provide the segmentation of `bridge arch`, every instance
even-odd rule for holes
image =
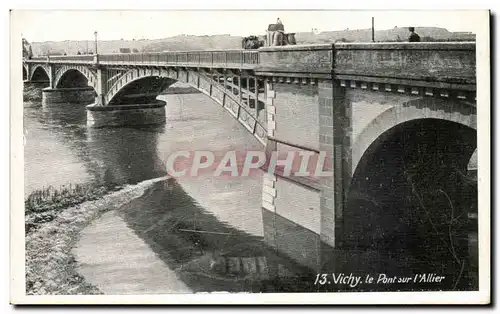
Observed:
[[[85,66],[75,65],[64,65],[57,69],[54,80],[54,88],[64,88],[79,87],[92,86],[96,91],[97,81],[97,77],[95,73]]]
[[[476,231],[468,217],[477,213],[477,181],[468,173],[468,167],[477,148],[476,115],[475,107],[466,102],[453,102],[445,100],[421,99],[390,108],[379,115],[358,135],[352,151],[353,173],[349,188],[342,222],[345,246],[393,254],[399,260],[406,259],[407,263],[419,271],[440,271],[454,280],[446,281],[451,285],[466,285],[467,276],[461,274],[462,266],[469,261],[469,236]]]
[[[39,65],[34,66],[31,70],[29,74],[29,80],[32,81],[38,81],[42,82],[43,81],[50,82],[50,70],[48,66],[39,64]]]
[[[130,102],[132,105],[136,100],[136,103],[148,103],[152,101],[165,89],[176,82],[174,79],[158,75],[145,75],[126,78],[131,73],[127,72],[112,85],[111,90],[105,97],[105,100],[108,105],[114,105],[127,104]]]
[[[264,144],[267,137],[267,132],[264,124],[258,121],[258,119],[244,109],[238,102],[239,97],[229,92],[221,83],[214,80],[208,75],[204,73],[196,71],[191,71],[184,69],[168,69],[164,68],[156,69],[143,69],[142,68],[129,70],[118,77],[113,79],[108,91],[104,97],[104,103],[109,104],[127,102],[126,91],[127,89],[135,93],[140,99],[147,100],[155,99],[163,90],[177,81],[187,84],[209,97],[217,103],[222,106],[231,114],[250,132],[258,139],[260,143]]]
[[[371,121],[356,137],[353,141],[352,147],[351,174],[353,174],[358,165],[359,161],[372,143],[383,134],[392,128],[412,120],[429,119],[435,119],[453,122],[469,127],[475,130],[477,128],[476,113],[475,107],[470,103],[459,101],[458,102],[442,99],[426,98],[410,101],[401,105],[395,105],[384,111]]]

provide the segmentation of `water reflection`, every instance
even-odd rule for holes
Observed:
[[[164,126],[157,126],[155,127],[129,128],[114,128],[88,129],[87,134],[87,147],[89,156],[97,165],[98,177],[95,179],[107,185],[113,185],[134,184],[148,179],[166,175],[165,165],[158,156],[157,146],[158,134],[164,132]]]
[[[312,276],[309,270],[281,254],[274,248],[267,245],[261,237],[251,235],[217,219],[213,214],[202,207],[191,197],[182,188],[175,180],[171,179],[157,184],[142,197],[134,200],[120,209],[119,214],[126,222],[157,254],[171,269],[175,269],[183,281],[194,291],[250,291],[254,292],[277,291],[300,291],[312,289],[311,280]]]
[[[227,180],[214,178],[195,178],[178,182],[169,179],[168,184],[159,183],[139,198],[120,209],[119,213],[127,223],[161,258],[171,268],[176,269],[184,282],[196,291],[289,291],[310,289],[310,278],[307,269],[279,252],[276,248],[267,244],[263,237],[262,211],[260,206],[261,192],[260,176]],[[207,149],[222,153],[230,149],[241,150],[261,148],[259,143],[235,120],[223,109],[201,94],[188,95],[172,95],[167,97],[169,117],[167,124],[161,127],[112,128],[92,129],[86,128],[86,113],[83,105],[69,104],[53,104],[43,107],[38,103],[25,104],[25,125],[28,132],[26,151],[26,161],[34,166],[27,169],[27,185],[40,186],[37,177],[54,177],[54,185],[88,182],[111,185],[133,184],[148,179],[165,175],[165,160],[171,152],[181,149]],[[53,154],[47,147],[61,147]],[[36,172],[41,168],[48,169],[47,173]],[[35,158],[42,153],[44,158]],[[78,165],[76,171],[71,165]]]
[[[85,183],[92,182],[94,178],[92,171],[94,169],[92,161],[88,158],[86,146],[86,126],[82,124],[85,120],[85,111],[83,107],[73,106],[65,106],[61,104],[57,107],[52,109],[43,109],[40,102],[24,102],[24,129],[25,143],[24,147],[25,159],[25,194],[29,194],[31,191],[51,185],[57,187],[73,183]],[[66,114],[61,113],[66,110]]]

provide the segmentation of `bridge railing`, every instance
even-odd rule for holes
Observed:
[[[32,58],[28,60],[47,60],[47,56],[34,56],[32,57],[30,57]]]
[[[229,67],[236,67],[241,68],[248,67],[252,67],[259,64],[259,55],[258,51],[240,50],[219,50],[215,51],[180,51],[152,53],[134,53],[104,54],[98,55],[99,63],[106,64],[114,64],[135,65],[139,64],[148,65],[166,65],[170,64],[188,66]],[[32,61],[46,61],[58,63],[92,63],[96,60],[94,55],[67,55],[65,56],[48,56],[32,58]]]
[[[132,64],[165,65],[170,64],[192,66],[204,66],[215,67],[219,66],[230,67],[230,66],[241,67],[257,65],[259,61],[258,51],[236,50],[224,50],[222,51],[186,51],[174,52],[152,53],[118,54],[111,54],[99,55],[99,63],[106,64]]]
[[[69,55],[63,56],[65,55],[61,56],[49,56],[50,61],[92,61],[94,60],[94,56],[92,55]]]
[[[44,62],[67,63],[90,63],[94,62],[96,56],[92,55],[51,55],[49,56],[39,56],[33,57],[30,59],[25,59],[26,62],[33,62],[38,63],[42,61]]]
[[[259,56],[258,51],[238,50],[221,50],[219,51],[181,51],[146,53],[120,54],[113,54],[99,55],[99,63],[108,64],[151,64],[155,65],[170,64],[178,64],[190,66],[208,66],[212,67],[223,66],[233,66],[240,67],[256,65],[259,63]]]

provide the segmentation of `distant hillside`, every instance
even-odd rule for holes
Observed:
[[[241,45],[242,37],[238,36],[225,35],[220,35],[204,36],[182,35],[162,39],[150,40],[146,39],[136,40],[125,40],[99,41],[98,50],[99,53],[118,53],[122,49],[127,48],[134,52],[151,52],[193,50],[224,49],[240,49]],[[371,42],[371,29],[365,29],[351,30],[347,29],[338,31],[327,31],[316,34],[312,32],[302,32],[296,33],[297,44],[305,44],[328,43],[337,41],[354,42]],[[34,55],[56,54],[93,53],[95,48],[93,40],[85,41],[74,41],[69,40],[60,42],[34,42],[31,44]],[[475,40],[475,34],[464,32],[450,32],[444,28],[428,27],[416,27],[416,31],[421,37],[423,41],[471,41]],[[407,28],[396,27],[388,30],[376,30],[374,39],[378,42],[406,41],[408,34]]]
[[[298,42],[311,44],[316,43],[325,43],[338,41],[355,42],[371,42],[372,38],[372,33],[371,29],[361,29],[353,30],[345,29],[347,30],[322,32],[318,34],[310,32],[304,32],[296,33],[296,38]],[[462,32],[450,32],[444,28],[428,27],[417,27],[416,31],[420,36],[423,41],[475,41],[475,34]],[[375,30],[375,41],[382,42],[407,41],[409,33],[407,28],[395,27],[396,28],[385,30]]]

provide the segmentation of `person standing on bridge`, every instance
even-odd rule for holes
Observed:
[[[282,25],[282,23],[279,17],[278,16],[276,24],[278,25]]]
[[[410,34],[409,37],[409,42],[420,42],[420,36],[416,33],[415,32],[415,28],[413,27],[409,27]]]

